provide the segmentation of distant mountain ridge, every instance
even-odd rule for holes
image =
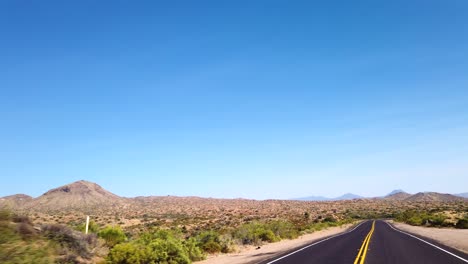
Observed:
[[[454,194],[454,195],[459,197],[468,198],[468,192],[464,193]]]
[[[365,197],[350,193],[346,193],[338,197],[332,198],[330,198],[322,196],[311,196],[293,199],[291,200],[310,201],[332,201],[345,200],[360,199]]]
[[[364,197],[350,193],[345,194],[341,196],[334,198],[329,198],[321,196],[312,196],[294,199],[292,200],[309,201],[335,201],[342,200],[365,199],[377,199],[392,200],[420,202],[428,201],[445,202],[464,201],[468,201],[468,193],[457,194],[457,195],[439,193],[435,192],[420,192],[416,194],[411,194],[407,193],[402,190],[398,189],[399,190],[394,190],[385,196],[379,197]]]
[[[397,190],[394,190],[387,194],[386,197],[396,194],[401,193],[407,193],[405,192],[404,191],[400,189],[395,189]]]
[[[134,207],[141,208],[147,206],[159,206],[176,201],[183,201],[187,204],[202,200],[210,203],[218,199],[210,198],[195,197],[155,196],[128,198],[121,197],[106,190],[97,184],[92,182],[82,180],[76,182],[64,185],[60,187],[49,190],[42,195],[36,198],[23,194],[11,195],[0,198],[0,207],[10,207],[16,209],[30,211],[44,212],[59,211],[57,212],[69,211],[96,212],[110,209],[125,210],[125,208]],[[320,196],[311,196],[291,200],[312,201],[333,201],[359,199],[364,199],[395,200],[409,202],[468,202],[467,198],[453,195],[433,192],[421,192],[413,195],[400,190],[395,190],[383,197],[366,198],[352,193],[347,193],[341,196],[333,198],[329,198]],[[238,199],[237,200],[253,201],[255,200]],[[234,201],[235,199],[228,199]]]

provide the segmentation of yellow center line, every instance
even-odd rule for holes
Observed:
[[[365,260],[367,253],[370,240],[375,228],[375,222],[374,220],[371,229],[367,235],[361,246],[357,256],[354,262],[354,264],[363,264]]]

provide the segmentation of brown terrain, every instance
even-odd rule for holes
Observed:
[[[222,199],[191,197],[156,196],[128,198],[120,197],[104,189],[97,184],[85,181],[79,181],[50,190],[35,199],[25,195],[16,195],[0,198],[0,206],[5,206],[21,213],[29,215],[35,222],[43,223],[77,224],[82,222],[86,215],[90,215],[92,220],[102,226],[117,224],[122,226],[128,230],[138,232],[156,226],[175,226],[187,229],[221,229],[227,226],[233,227],[254,220],[287,219],[293,222],[303,220],[304,212],[308,213],[311,219],[321,219],[325,217],[331,217],[337,219],[366,217],[366,216],[391,214],[398,210],[442,208],[447,211],[464,211],[468,206],[467,199],[448,194],[430,193],[420,193],[413,195],[402,193],[398,193],[382,198],[358,199],[351,200],[316,202],[310,201],[276,200]]]

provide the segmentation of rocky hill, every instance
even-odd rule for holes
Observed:
[[[439,193],[435,192],[422,192],[415,194],[406,198],[405,201],[418,202],[450,202],[463,201],[467,201],[467,199],[460,197],[455,196],[455,195]]]
[[[12,208],[15,208],[23,206],[28,203],[32,201],[33,199],[32,197],[24,194],[17,194],[15,195],[6,196],[1,198],[0,199],[0,205]]]
[[[104,189],[95,183],[82,180],[59,187],[48,191],[42,195],[26,204],[24,208],[36,211],[58,211],[84,209],[90,209],[106,207],[113,207],[123,205],[124,199]]]
[[[412,196],[411,194],[401,191],[399,192],[393,192],[390,194],[384,197],[385,200],[403,200],[407,199]]]

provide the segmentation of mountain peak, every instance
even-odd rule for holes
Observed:
[[[67,194],[71,195],[76,194],[89,194],[98,193],[104,195],[108,195],[115,196],[115,195],[107,191],[97,184],[95,183],[83,180],[80,180],[75,182],[58,187],[50,190],[43,194],[43,195],[62,194]]]
[[[346,200],[359,199],[363,198],[362,196],[351,193],[347,193],[343,195],[335,198],[332,200]]]
[[[99,185],[95,183],[83,180],[81,180],[52,189],[48,191],[36,199],[30,204],[32,209],[36,209],[61,210],[78,209],[93,208],[105,206],[110,206],[119,204],[122,200],[122,198],[106,190]]]
[[[390,196],[398,193],[407,193],[401,189],[397,189],[395,190],[394,190],[387,194],[386,196]]]

